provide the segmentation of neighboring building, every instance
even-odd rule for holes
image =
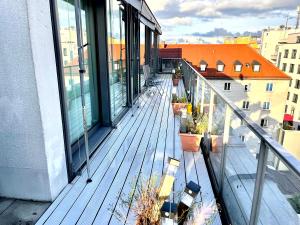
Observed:
[[[300,31],[299,23],[300,19],[300,6],[298,6],[297,9],[297,13],[296,26],[295,28],[287,27],[283,25],[277,28],[272,28],[264,29],[262,33],[261,56],[262,55],[263,56],[274,64],[276,65],[276,61],[279,56],[278,55],[279,49],[278,49],[281,42],[285,42],[289,35],[295,33],[299,33]]]
[[[245,36],[241,36],[239,37],[225,37],[224,40],[224,44],[246,44],[250,46],[255,49],[255,50],[260,51],[260,45],[261,41],[260,37]]]
[[[287,74],[292,78],[289,85],[289,91],[287,95],[285,109],[286,116],[285,117],[285,121],[293,122],[294,128],[300,130],[300,88],[300,32],[296,33],[289,34],[285,40],[282,40],[278,48],[277,67]]]
[[[292,130],[280,128],[278,132],[278,142],[286,149],[295,157],[299,160],[300,160],[300,148],[298,139],[299,141],[300,139],[300,131],[298,130]]]
[[[288,35],[297,31],[296,29],[288,28],[286,28],[282,26],[283,27],[277,28],[270,28],[263,30],[262,34],[261,55],[271,62],[276,66],[276,62],[278,54],[278,50],[280,43],[281,42],[285,40],[288,36]]]
[[[254,121],[259,124],[270,134],[275,138],[277,135],[277,130],[284,116],[284,107],[290,79],[291,78],[277,68],[253,49],[247,45],[237,44],[208,44],[186,45],[168,45],[167,48],[182,48],[182,57],[186,59],[198,67],[200,73],[222,92],[226,96],[240,108]]]
[[[84,81],[87,116],[88,135],[91,155],[114,127],[137,98],[141,87],[140,67],[148,63],[152,70],[156,72],[157,64],[157,52],[160,32],[160,27],[147,4],[137,1],[133,4],[128,1],[109,0],[103,1],[82,1],[81,13],[76,14],[74,1],[59,0],[55,1],[40,1],[0,1],[1,17],[0,29],[6,32],[1,32],[0,39],[1,58],[0,107],[0,144],[1,148],[0,167],[0,197],[4,197],[40,201],[53,201],[63,189],[78,173],[86,161],[84,146],[79,69],[78,62],[77,31],[81,28],[83,41],[85,72]],[[81,27],[77,27],[76,18],[80,14],[82,20]]]

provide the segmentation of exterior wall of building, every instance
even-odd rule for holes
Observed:
[[[286,97],[286,113],[294,115],[295,126],[296,130],[300,124],[300,89],[300,43],[296,43],[292,44],[286,43],[288,44],[283,44],[279,46],[277,64],[278,68],[280,69],[287,74],[293,79],[290,83],[288,100]],[[297,51],[296,55],[293,59],[292,57],[292,53],[293,49]],[[284,54],[287,49],[288,51],[288,55],[286,58]],[[296,100],[293,98],[298,98],[297,101],[293,101]],[[300,37],[300,32],[299,35]],[[293,65],[295,66],[290,66]]]
[[[289,80],[240,80],[234,79],[236,80],[209,80],[214,85],[227,97],[242,110],[244,101],[249,101],[249,109],[245,109],[244,112],[254,121],[258,124],[261,124],[261,119],[268,119],[268,126],[264,128],[268,133],[276,138],[277,134],[276,130],[279,128],[279,123],[282,123],[284,112],[285,97],[288,91]],[[270,102],[270,110],[263,110],[263,102]],[[273,90],[269,92],[266,89],[268,83],[273,83]],[[225,83],[231,83],[231,90],[224,90]],[[250,91],[245,91],[245,85],[248,85]]]
[[[276,64],[276,62],[278,51],[278,43],[286,39],[290,33],[293,33],[298,31],[294,29],[277,28],[279,29],[267,29],[263,31],[262,35],[261,54],[263,56],[270,61],[275,64]]]
[[[62,124],[54,50],[49,1],[45,0],[35,1],[36,0],[18,1],[0,0],[1,21],[0,26],[1,31],[0,40],[0,63],[1,67],[0,76],[1,80],[0,85],[0,144],[1,148],[0,155],[0,196],[45,201],[52,201],[68,183],[67,175]]]
[[[278,132],[278,142],[291,153],[295,157],[299,160],[300,160],[300,148],[298,140],[300,139],[300,131],[288,130],[284,130],[280,128]]]

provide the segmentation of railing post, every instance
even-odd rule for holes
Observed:
[[[198,75],[196,73],[195,77],[196,75],[196,85],[195,98],[195,102],[194,103],[196,106],[197,107],[199,100],[199,84],[200,80],[198,79],[200,79]]]
[[[262,140],[261,142],[259,156],[258,161],[256,178],[255,182],[255,186],[253,196],[252,206],[249,225],[256,225],[258,220],[260,210],[262,194],[263,194],[263,190],[265,174],[267,161],[268,151],[266,143]]]
[[[211,133],[212,129],[213,114],[214,100],[214,93],[212,89],[210,91],[210,98],[209,109],[208,128],[208,132]]]
[[[205,88],[205,83],[202,79],[201,86],[202,84],[201,95],[201,99],[200,112],[203,113],[204,111],[204,102]]]
[[[226,161],[226,147],[229,141],[230,129],[231,116],[231,112],[232,112],[229,106],[226,103],[225,116],[224,129],[222,143],[221,162],[220,168],[219,185],[220,183],[219,190],[219,195],[222,195],[224,178]]]

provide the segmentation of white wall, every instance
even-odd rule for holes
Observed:
[[[227,97],[237,106],[241,109],[243,105],[243,101],[249,101],[250,105],[248,110],[244,110],[245,114],[251,118],[255,122],[260,125],[261,118],[267,118],[269,122],[269,126],[265,129],[269,134],[275,138],[277,138],[277,131],[279,127],[279,123],[282,123],[284,114],[284,108],[287,94],[288,90],[289,80],[210,80],[211,83],[221,92]],[[262,110],[262,104],[266,101],[271,102],[271,106],[270,110]],[[266,92],[266,87],[267,83],[273,83],[273,92]],[[224,91],[224,84],[228,82],[231,83],[231,91]],[[244,89],[244,85],[250,85],[250,91],[245,93]]]
[[[53,200],[67,183],[67,176],[60,108],[55,60],[49,4],[49,0],[0,0],[0,28],[1,32],[0,39],[0,81],[0,162],[0,196],[47,201]]]

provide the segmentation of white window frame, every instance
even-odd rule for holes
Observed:
[[[218,64],[217,67],[217,72],[223,72],[224,71],[224,67],[226,67],[222,64]]]
[[[260,70],[260,65],[254,65],[253,68],[254,73],[255,72],[259,72]]]
[[[235,65],[235,72],[241,72],[242,70],[242,65]]]

